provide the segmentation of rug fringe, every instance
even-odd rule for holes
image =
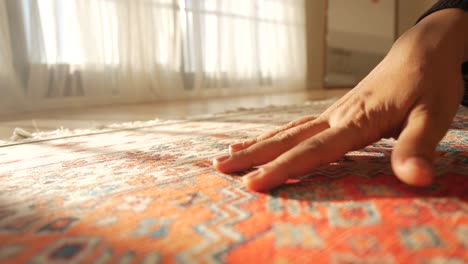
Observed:
[[[205,119],[214,118],[221,115],[240,113],[248,111],[253,111],[259,109],[275,109],[285,107],[297,107],[315,105],[329,105],[334,102],[338,98],[332,98],[327,100],[307,101],[303,103],[288,105],[269,105],[265,107],[237,107],[236,109],[223,111],[224,112],[197,115],[186,117],[181,117],[170,120],[162,120],[157,118],[152,120],[144,121],[138,121],[119,123],[115,123],[107,125],[99,125],[95,127],[86,129],[72,129],[61,127],[55,130],[49,131],[40,131],[35,121],[36,120],[31,120],[36,131],[32,132],[20,127],[16,127],[13,132],[11,137],[8,139],[0,139],[0,146],[11,144],[31,142],[49,139],[56,139],[64,137],[85,135],[97,133],[109,132],[117,130],[134,129],[163,124],[167,124],[173,122],[201,120]]]

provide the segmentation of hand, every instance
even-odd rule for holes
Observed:
[[[244,176],[243,180],[247,188],[258,191],[265,191],[280,185],[289,179],[305,175],[320,166],[338,160],[349,151],[361,148],[384,137],[399,138],[391,157],[392,167],[397,177],[404,182],[413,185],[422,186],[430,184],[434,177],[433,164],[435,148],[447,131],[463,95],[463,81],[461,77],[461,64],[464,59],[451,55],[455,54],[451,48],[444,55],[445,45],[441,40],[438,47],[421,48],[421,38],[428,37],[426,31],[429,20],[425,19],[420,27],[416,26],[397,41],[385,58],[370,74],[351,91],[316,118],[308,117],[294,121],[280,128],[248,141],[230,146],[230,155],[213,160],[216,170],[226,173],[245,170],[260,165],[258,169]],[[435,36],[428,34],[433,42]]]

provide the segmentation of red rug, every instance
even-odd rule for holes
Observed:
[[[299,181],[289,183],[266,194],[249,192],[241,184],[240,175],[225,175],[215,172],[211,165],[212,158],[226,152],[228,144],[253,136],[301,116],[320,113],[329,104],[321,102],[308,105],[245,110],[199,119],[141,123],[112,131],[93,131],[81,136],[71,134],[63,138],[14,143],[0,147],[0,263],[468,263],[468,118],[465,110],[460,110],[451,129],[439,147],[437,166],[438,176],[434,185],[427,188],[410,187],[401,183],[392,175],[389,159],[394,141],[384,140],[362,150],[349,153],[340,161],[323,167]]]

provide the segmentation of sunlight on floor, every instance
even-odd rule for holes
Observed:
[[[31,132],[55,130],[62,127],[72,129],[94,128],[99,126],[132,121],[140,121],[151,120],[156,118],[171,119],[197,115],[217,113],[240,108],[251,108],[264,107],[270,105],[283,105],[298,104],[313,100],[318,100],[332,98],[337,98],[343,95],[349,89],[323,90],[261,96],[249,96],[215,99],[205,100],[179,101],[168,103],[138,104],[132,105],[113,105],[107,106],[47,111],[41,112],[8,116],[0,116],[0,139],[5,139],[10,137],[17,126]]]

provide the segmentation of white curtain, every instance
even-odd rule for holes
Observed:
[[[0,0],[0,109],[1,113],[76,105],[103,104],[118,102],[140,102],[232,94],[266,90],[300,89],[304,87],[306,58],[304,0]]]

